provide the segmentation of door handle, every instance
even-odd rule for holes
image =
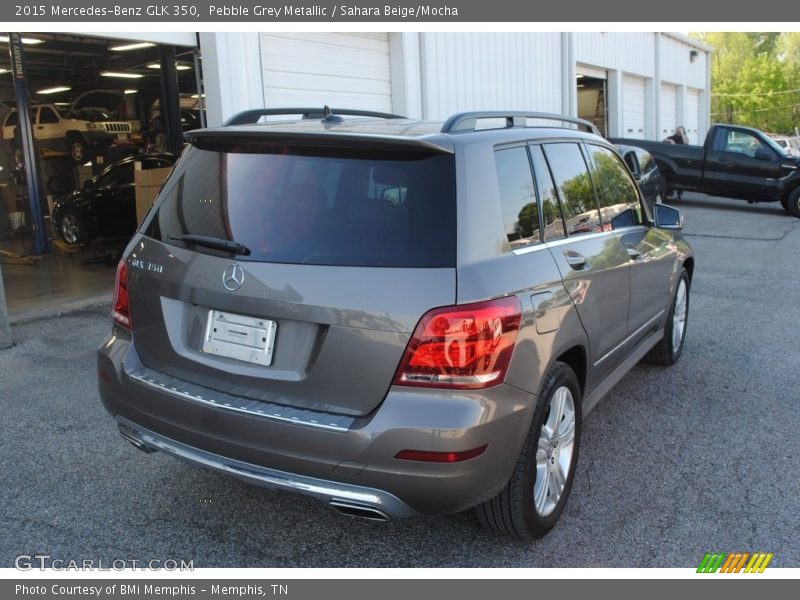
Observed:
[[[630,258],[636,260],[641,256],[641,252],[634,246],[629,244],[624,244],[625,249],[627,253]]]
[[[588,262],[588,259],[580,253],[570,250],[565,250],[564,253],[565,258],[570,267],[576,270],[580,270],[587,266]]]

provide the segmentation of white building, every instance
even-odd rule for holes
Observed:
[[[342,107],[388,112],[426,119],[443,119],[458,111],[501,109],[565,113],[593,120],[606,135],[660,140],[673,132],[678,125],[684,125],[692,143],[701,143],[709,126],[710,47],[678,33],[405,33],[199,33],[209,124],[217,125],[240,110],[258,107]]]

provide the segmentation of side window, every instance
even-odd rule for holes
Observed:
[[[49,107],[44,106],[40,110],[40,116],[39,116],[41,124],[57,124],[59,121],[57,114]]]
[[[768,150],[767,146],[751,134],[739,131],[732,130],[727,132],[724,151],[734,153],[742,154],[753,159],[759,150]]]
[[[5,126],[15,126],[19,124],[19,113],[15,110],[8,114],[6,119]]]
[[[642,151],[638,151],[638,161],[640,173],[644,175],[648,173],[656,168],[655,162],[653,158],[648,152]]]
[[[594,191],[585,160],[578,144],[572,143],[544,144],[544,151],[549,164],[556,184],[567,231],[569,236],[601,231],[601,225],[600,214],[596,203]]]
[[[566,237],[565,228],[555,189],[555,185],[541,147],[537,145],[531,147],[531,157],[536,177],[537,191],[542,207],[543,228],[545,241],[554,241]]]
[[[502,216],[506,235],[512,249],[541,242],[541,232],[538,206],[536,199],[533,177],[526,147],[516,147],[495,151],[495,163],[499,185]]]
[[[132,183],[134,179],[134,165],[132,161],[115,167],[101,175],[96,182],[96,187],[102,187],[121,184]]]
[[[605,229],[638,225],[643,223],[639,195],[634,183],[617,155],[609,149],[591,144],[587,145],[592,163],[592,172],[599,194],[602,221]]]

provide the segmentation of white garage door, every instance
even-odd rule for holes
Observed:
[[[623,113],[622,117],[623,129],[623,137],[639,139],[645,139],[645,79],[629,75],[624,75],[623,82]]]
[[[388,33],[261,33],[261,53],[266,107],[321,107],[325,105],[341,108],[351,108],[391,112],[391,87]]]
[[[673,134],[678,125],[677,86],[670,84],[662,83],[661,89],[660,104],[659,139],[662,139]]]
[[[702,142],[699,122],[700,108],[700,90],[689,88],[687,90],[686,123],[685,127],[691,144],[700,145]]]

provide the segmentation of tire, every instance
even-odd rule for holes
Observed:
[[[788,197],[786,206],[784,206],[785,210],[792,216],[800,219],[800,186],[791,192]]]
[[[578,457],[582,421],[581,414],[581,393],[577,378],[572,369],[564,363],[555,362],[544,379],[532,422],[510,480],[500,494],[476,507],[477,517],[483,526],[497,533],[525,540],[542,538],[555,526],[565,507],[573,481]],[[558,419],[556,409],[560,405],[562,418]]]
[[[788,200],[788,196],[783,196],[785,197],[781,198],[780,203],[783,208],[787,214],[791,215],[790,211],[789,210]]]
[[[677,362],[682,352],[685,341],[686,328],[688,321],[690,281],[686,269],[682,269],[664,328],[664,336],[649,352],[644,358],[646,363],[663,366],[671,366]]]
[[[59,222],[59,233],[66,243],[73,245],[83,243],[87,238],[87,234],[85,226],[81,218],[74,212],[68,211],[61,215]]]
[[[72,134],[67,139],[68,154],[75,164],[82,164],[87,161],[88,153],[88,149],[84,140],[79,134]]]

